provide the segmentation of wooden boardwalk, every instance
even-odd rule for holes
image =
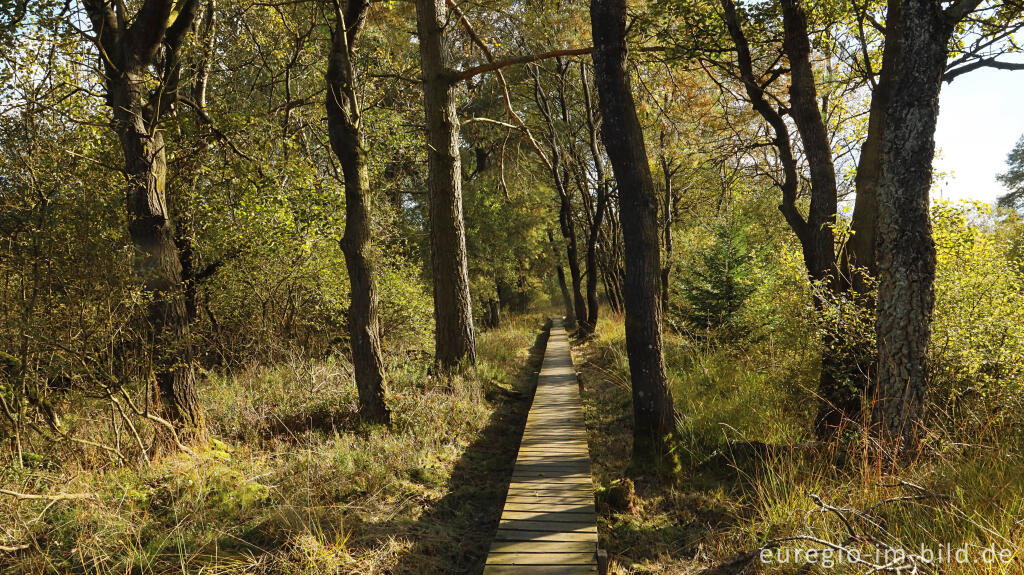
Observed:
[[[528,417],[498,529],[486,561],[484,575],[577,575],[598,573],[598,542],[590,457],[579,392],[566,332],[560,319],[555,319],[551,329],[534,399]]]

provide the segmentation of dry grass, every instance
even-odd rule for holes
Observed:
[[[937,554],[948,542],[955,556],[927,563],[909,556],[892,565],[894,574],[896,566],[917,563],[918,572],[964,575],[1024,573],[1024,461],[1018,426],[978,424],[956,428],[933,427],[927,449],[914,461],[897,469],[884,469],[861,454],[862,444],[824,447],[808,442],[814,357],[698,342],[674,335],[666,335],[666,357],[679,417],[686,470],[674,483],[638,480],[632,505],[623,505],[621,497],[610,497],[620,485],[630,454],[631,414],[621,317],[602,320],[597,338],[576,349],[585,384],[584,401],[599,492],[600,533],[617,573],[695,574],[779,539],[775,563],[763,564],[755,557],[747,573],[870,573],[872,567],[840,560],[838,551],[807,556],[809,550],[826,550],[831,545],[857,551],[863,560],[884,563],[899,551],[920,554],[923,547]],[[986,549],[1006,550],[1014,559],[986,561]],[[966,548],[967,561],[959,562],[954,551]]]
[[[442,385],[428,376],[425,358],[388,357],[389,401],[395,419],[391,429],[361,426],[354,416],[356,400],[350,367],[344,360],[296,361],[208,380],[203,394],[213,435],[219,438],[197,456],[173,455],[146,464],[114,466],[100,459],[54,459],[59,451],[34,455],[31,467],[0,471],[0,486],[14,491],[48,496],[69,492],[92,494],[86,499],[24,499],[0,495],[0,546],[28,548],[0,554],[0,573],[284,574],[467,573],[478,570],[500,513],[500,502],[528,405],[530,351],[541,328],[541,316],[529,316],[478,335],[479,368]]]

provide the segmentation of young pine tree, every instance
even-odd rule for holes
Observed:
[[[730,226],[720,224],[715,231],[715,240],[702,255],[700,264],[693,267],[689,276],[683,281],[682,292],[689,309],[684,318],[694,327],[700,329],[715,329],[729,324],[735,314],[755,289],[754,282],[750,279],[751,265],[751,255],[742,234]]]

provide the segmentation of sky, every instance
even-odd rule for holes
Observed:
[[[945,179],[937,183],[932,197],[950,200],[968,199],[991,203],[1006,191],[995,176],[1006,171],[1006,158],[1015,144],[1024,134],[1024,71],[1009,71],[980,69],[956,78],[952,83],[943,85],[939,100],[940,110],[936,135],[936,149],[935,170],[946,173]]]

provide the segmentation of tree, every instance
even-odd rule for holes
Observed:
[[[573,314],[567,317],[567,329],[576,329],[577,323],[585,325],[587,320],[587,303],[584,298],[582,286],[582,275],[579,264],[579,253],[569,168],[564,164],[562,151],[564,144],[559,141],[554,116],[547,97],[542,89],[539,70],[533,69],[534,85],[534,99],[547,127],[550,158],[550,173],[558,195],[559,209],[558,216],[560,229],[565,242],[568,266],[570,273]],[[560,98],[563,123],[567,123],[568,115],[563,91]],[[559,65],[559,82],[564,85],[564,78],[567,68]]]
[[[590,219],[590,228],[586,245],[587,309],[588,315],[584,327],[587,334],[594,333],[599,316],[599,303],[597,291],[598,275],[598,247],[602,232],[603,221],[607,211],[609,196],[609,183],[606,178],[604,160],[598,148],[598,131],[585,64],[581,64],[581,85],[584,97],[584,104],[587,129],[587,142],[595,168],[596,184],[596,201]]]
[[[1008,169],[1006,173],[997,176],[998,180],[1009,190],[1007,194],[999,197],[998,202],[1000,206],[1018,210],[1024,209],[1024,136],[1017,143],[1007,158]]]
[[[367,421],[386,424],[390,422],[390,413],[384,402],[384,381],[377,307],[378,301],[375,271],[372,259],[370,188],[366,154],[361,131],[361,117],[357,93],[357,80],[353,65],[356,43],[364,24],[369,3],[363,0],[349,0],[344,7],[335,1],[335,19],[328,56],[326,109],[330,144],[341,165],[344,177],[346,200],[345,231],[341,243],[345,257],[351,290],[348,318],[355,379],[358,391],[360,415]]]
[[[157,398],[161,415],[174,427],[182,440],[202,442],[206,436],[203,411],[199,401],[193,363],[189,313],[183,296],[182,267],[166,195],[166,149],[160,126],[161,118],[176,105],[180,69],[179,52],[196,16],[198,0],[186,0],[178,6],[173,0],[145,0],[129,25],[123,4],[112,5],[105,0],[87,0],[84,4],[92,26],[93,39],[102,58],[107,102],[112,112],[112,126],[119,140],[125,161],[125,175],[128,181],[127,207],[129,231],[134,248],[134,271],[151,298],[146,310]],[[150,70],[153,66],[159,71],[156,87],[151,89]]]
[[[683,294],[690,306],[689,321],[696,328],[717,328],[727,324],[757,287],[749,278],[751,257],[743,237],[728,226],[720,225],[715,231],[715,241],[702,254],[702,266],[691,270],[691,277],[684,281]]]
[[[625,273],[624,295],[626,345],[631,377],[634,421],[633,446],[633,467],[641,470],[652,464],[659,466],[670,460],[677,433],[673,400],[666,375],[662,350],[662,312],[660,304],[660,256],[658,243],[657,200],[641,127],[637,114],[626,63],[626,0],[592,0],[590,5],[595,78],[603,124],[602,136],[618,186],[619,212],[624,243]]]
[[[897,5],[897,13],[889,12],[887,21],[899,30],[898,45],[893,62],[893,88],[885,110],[879,186],[878,251],[879,279],[876,324],[878,352],[878,371],[873,410],[874,429],[882,439],[899,451],[915,447],[919,436],[929,369],[928,350],[933,307],[936,258],[929,214],[929,205],[939,93],[947,64],[949,43],[957,26],[982,0],[963,0],[945,8],[929,0],[905,0]]]
[[[739,76],[752,107],[770,126],[774,135],[773,143],[783,170],[783,178],[779,185],[783,199],[779,208],[800,243],[809,280],[820,285],[818,289],[812,290],[814,307],[820,312],[826,306],[819,289],[835,294],[845,292],[850,284],[838,266],[834,234],[838,201],[838,191],[831,143],[818,103],[818,92],[810,56],[811,50],[806,12],[796,0],[782,0],[782,50],[789,63],[789,102],[786,110],[771,103],[767,88],[788,70],[773,68],[764,72],[767,80],[759,80],[749,42],[743,29],[739,11],[732,0],[721,0],[726,27],[736,49]],[[845,419],[855,418],[859,409],[859,390],[846,384],[847,374],[861,372],[843,353],[840,338],[833,326],[827,326],[822,343],[821,364],[818,388],[820,407],[815,426],[819,436],[827,438],[839,429]],[[796,126],[810,173],[810,200],[807,217],[802,215],[796,203],[800,186],[799,167],[785,114],[790,116]]]
[[[462,205],[462,180],[459,144],[459,123],[455,103],[456,72],[453,66],[448,10],[445,0],[416,0],[416,9],[422,74],[427,145],[431,256],[435,307],[435,361],[440,369],[451,370],[464,363],[475,364],[475,341],[466,251],[466,244]]]

